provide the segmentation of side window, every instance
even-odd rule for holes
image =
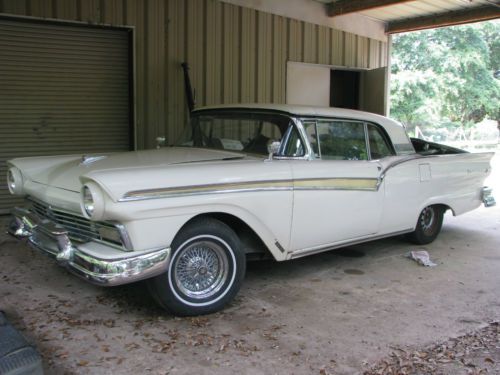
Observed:
[[[302,141],[296,128],[294,127],[293,127],[289,136],[284,152],[284,156],[291,157],[300,157],[305,155],[305,149],[303,145]]]
[[[304,127],[306,135],[311,146],[312,150],[314,153],[315,157],[319,158],[319,154],[317,137],[316,122],[304,122]]]
[[[360,122],[342,121],[322,121],[317,123],[316,128],[316,136],[318,143],[321,158],[325,160],[368,160],[364,127],[364,123]]]
[[[368,123],[368,133],[370,148],[370,153],[371,159],[380,159],[387,156],[394,155],[386,139],[379,128],[376,126]]]

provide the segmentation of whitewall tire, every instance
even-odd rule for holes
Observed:
[[[219,220],[208,218],[201,218],[189,223],[175,238],[172,245],[172,253],[167,271],[149,281],[149,289],[155,299],[164,307],[176,315],[185,316],[201,315],[215,312],[221,310],[228,302],[232,300],[238,291],[244,278],[246,266],[245,255],[242,250],[240,240],[231,228]]]

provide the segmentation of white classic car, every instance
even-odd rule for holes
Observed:
[[[279,262],[384,237],[405,234],[412,241],[421,244],[431,243],[440,232],[444,212],[449,209],[456,215],[475,209],[483,202],[487,207],[495,203],[490,190],[482,185],[489,172],[492,153],[472,154],[442,145],[410,139],[400,124],[382,116],[352,110],[278,105],[233,105],[199,109],[193,112],[186,136],[177,146],[142,151],[103,155],[79,155],[14,159],[9,161],[8,182],[10,193],[26,197],[26,207],[13,209],[9,232],[18,238],[25,237],[37,248],[54,256],[61,265],[90,282],[110,286],[146,279],[150,291],[160,305],[179,315],[196,315],[218,311],[236,295],[244,278],[247,260],[269,255]]]

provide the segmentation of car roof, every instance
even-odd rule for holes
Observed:
[[[195,109],[194,113],[201,111],[210,110],[248,109],[256,110],[277,111],[296,116],[313,117],[336,117],[352,119],[356,119],[381,123],[385,125],[388,123],[401,127],[402,125],[395,121],[384,116],[373,113],[357,110],[332,107],[321,107],[300,105],[280,104],[245,103],[244,103],[238,104],[227,104],[202,107]]]

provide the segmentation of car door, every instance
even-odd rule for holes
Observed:
[[[367,139],[368,127],[364,122],[347,120],[317,120],[313,121],[303,121],[304,129],[315,157],[311,160],[296,160],[291,163],[294,183],[294,199],[291,241],[292,252],[305,253],[319,248],[377,234],[383,209],[384,193],[379,184],[381,166],[379,162],[371,159]]]

